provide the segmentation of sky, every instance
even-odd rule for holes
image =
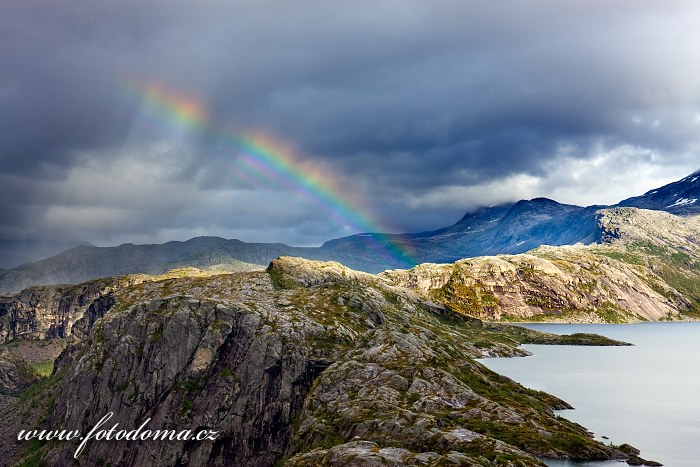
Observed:
[[[693,1],[598,0],[464,1],[436,0],[273,1],[83,0],[3,0],[0,11],[0,269],[39,259],[79,244],[157,243],[209,234],[246,241],[312,245],[362,231],[417,232],[448,226],[478,207],[542,196],[573,204],[611,204],[681,178],[700,168],[700,4]]]

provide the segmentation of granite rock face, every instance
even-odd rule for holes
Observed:
[[[59,368],[69,368],[51,420],[54,426],[88,426],[109,411],[125,426],[138,426],[139,420],[151,418],[150,426],[165,429],[187,427],[221,431],[223,436],[215,442],[197,443],[184,450],[180,443],[154,443],[148,450],[137,444],[111,443],[94,443],[84,461],[86,466],[101,458],[127,465],[145,465],[157,461],[159,465],[203,464],[238,465],[271,465],[284,451],[293,416],[300,410],[300,400],[324,364],[304,354],[304,350],[290,354],[279,336],[264,332],[259,337],[256,332],[264,325],[260,316],[243,308],[183,297],[151,301],[105,319],[95,330],[90,343],[100,342],[90,347],[84,356],[76,349],[59,360]],[[70,463],[73,453],[59,450],[47,456],[53,464]]]
[[[535,334],[506,325],[502,330],[456,314],[440,304],[379,277],[353,271],[337,263],[321,263],[292,258],[274,260],[267,271],[146,281],[113,291],[114,303],[105,315],[83,329],[57,360],[54,373],[35,394],[0,414],[9,433],[30,408],[45,427],[88,430],[109,411],[115,413],[111,424],[133,430],[149,418],[148,429],[217,430],[217,440],[201,442],[148,442],[92,441],[77,460],[76,465],[240,465],[253,466],[284,465],[542,465],[535,456],[586,459],[623,458],[625,454],[594,441],[583,427],[556,416],[551,409],[568,407],[564,402],[545,393],[529,390],[483,367],[473,359],[484,355],[525,355],[517,345]],[[19,444],[7,459],[40,458],[53,465],[71,465],[77,442],[52,442],[27,453]]]
[[[0,297],[0,343],[19,338],[37,339],[54,338],[65,338],[71,335],[74,324],[87,313],[93,313],[96,317],[109,309],[109,303],[101,299],[116,288],[128,286],[133,281],[113,279],[100,280],[73,286],[41,286],[29,288],[13,296]]]
[[[383,274],[398,285],[416,289],[446,301],[457,311],[486,320],[546,318],[553,320],[588,316],[591,320],[604,319],[604,313],[621,322],[643,320],[655,321],[678,316],[676,304],[657,292],[635,274],[629,266],[606,257],[597,257],[587,254],[586,248],[568,247],[549,248],[543,247],[531,253],[513,256],[484,257],[462,260],[450,265],[423,264],[409,271],[392,271]]]

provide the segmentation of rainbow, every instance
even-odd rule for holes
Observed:
[[[141,99],[144,107],[153,118],[159,118],[166,115],[169,122],[177,127],[201,130],[207,130],[208,115],[203,105],[193,98],[178,94],[172,91],[158,83],[152,82],[145,85],[135,81],[127,82],[126,89],[133,95]]]
[[[203,133],[210,137],[222,140],[236,152],[237,158],[232,168],[235,177],[255,186],[281,187],[299,196],[307,203],[325,211],[343,229],[363,236],[374,255],[378,255],[396,267],[410,267],[417,263],[405,242],[398,241],[383,233],[389,230],[370,215],[370,211],[362,206],[360,202],[345,195],[339,187],[338,176],[318,165],[312,165],[298,156],[292,148],[286,146],[269,135],[258,133],[241,134],[214,126],[210,121],[205,106],[195,99],[177,93],[158,83],[143,85],[132,82],[128,86],[130,93],[139,95],[150,117],[159,119],[181,131],[185,129]]]

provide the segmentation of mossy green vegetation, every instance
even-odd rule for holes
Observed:
[[[599,254],[611,258],[615,260],[634,265],[645,266],[647,263],[643,255],[639,254],[635,254],[627,251],[611,249],[601,249],[596,252]]]
[[[38,375],[42,377],[46,377],[50,376],[53,370],[54,366],[54,360],[48,360],[46,361],[42,361],[34,362],[31,364],[34,369]]]
[[[11,417],[25,429],[51,429],[48,425],[49,415],[59,394],[60,384],[66,373],[65,369],[42,378],[22,392],[15,403],[4,412],[4,417]],[[30,467],[48,466],[48,463],[43,458],[47,449],[56,443],[33,439],[23,444],[17,460],[16,465]]]
[[[16,465],[16,467],[47,467],[50,465],[43,459],[44,447],[47,443],[37,439],[32,439],[26,443],[22,451],[21,460]]]
[[[483,288],[476,286],[468,286],[464,284],[464,277],[455,280],[451,280],[441,288],[430,290],[429,295],[435,300],[445,304],[453,311],[469,316],[481,318],[487,318],[496,314],[499,306],[499,300],[493,293]],[[455,274],[459,277],[459,272]]]
[[[281,271],[274,269],[269,269],[268,267],[267,273],[276,289],[287,289],[296,288],[298,284]]]

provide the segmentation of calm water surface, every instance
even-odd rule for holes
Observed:
[[[528,387],[546,391],[567,401],[577,409],[559,412],[562,416],[583,425],[599,438],[606,436],[615,444],[628,443],[640,449],[642,457],[662,462],[667,467],[700,466],[700,323],[645,323],[625,325],[580,325],[534,324],[525,327],[560,334],[579,332],[595,333],[633,343],[635,347],[600,347],[523,345],[535,355],[523,358],[497,358],[480,360],[488,367],[515,380]],[[552,466],[581,465],[568,463],[551,463]]]

